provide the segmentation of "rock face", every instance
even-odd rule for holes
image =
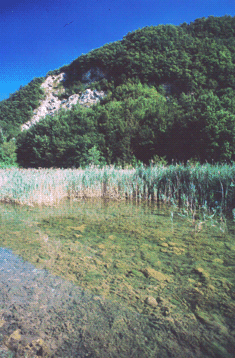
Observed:
[[[65,92],[65,88],[63,86],[63,82],[66,78],[66,73],[61,73],[56,76],[48,76],[41,86],[44,90],[46,95],[45,99],[41,102],[40,106],[35,110],[32,118],[21,126],[21,131],[27,130],[41,119],[47,115],[53,116],[58,110],[62,109],[68,110],[72,108],[72,105],[76,105],[78,103],[81,105],[88,107],[97,103],[102,98],[106,95],[103,91],[87,89],[83,93],[71,95],[68,99],[59,99],[59,95]],[[94,81],[98,75],[97,76],[87,73],[87,83]]]
[[[94,67],[90,69],[82,75],[82,82],[89,83],[90,83],[101,80],[101,79],[106,78],[106,75],[103,70],[97,67]]]

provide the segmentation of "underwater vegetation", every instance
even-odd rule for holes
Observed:
[[[195,213],[175,206],[158,205],[147,201],[142,202],[102,200],[94,198],[89,200],[81,199],[77,201],[66,200],[55,206],[35,206],[35,207],[1,204],[1,236],[0,246],[9,248],[31,263],[71,282],[97,298],[102,297],[110,302],[121,305],[145,320],[148,343],[141,353],[143,357],[214,357],[225,357],[232,358],[235,348],[234,262],[235,256],[234,223],[231,219],[207,213],[202,210]],[[99,347],[93,356],[119,357],[118,350],[113,353],[101,353],[103,348]],[[132,340],[132,357],[138,357],[135,345]],[[131,321],[123,336],[128,337]],[[110,304],[108,316],[112,317],[112,304]],[[143,333],[138,332],[141,341]],[[123,350],[121,356],[126,357]]]

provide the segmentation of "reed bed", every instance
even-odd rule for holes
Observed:
[[[84,169],[20,169],[16,168],[6,169],[0,169],[0,201],[7,202],[30,205],[54,205],[66,198],[72,199],[87,198],[96,198],[101,197],[120,200],[149,200],[169,203],[193,209],[200,207],[213,208],[219,208],[222,210],[226,210],[235,208],[235,165],[214,165],[207,164],[203,165],[179,165],[161,166],[159,165],[147,167],[143,165],[136,168],[127,169],[117,168],[113,166],[107,166],[100,168],[94,166],[90,166]]]

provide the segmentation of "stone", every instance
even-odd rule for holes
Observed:
[[[170,282],[171,281],[171,277],[153,269],[149,267],[142,270],[139,270],[148,278],[153,278],[161,282],[164,281]]]
[[[198,274],[205,280],[209,278],[209,275],[203,268],[199,267],[197,268],[195,268],[194,271]]]
[[[145,300],[144,302],[148,305],[154,308],[156,308],[158,305],[158,303],[154,297],[150,296],[148,296]]]
[[[3,327],[6,322],[2,319],[0,319],[0,328]]]
[[[197,282],[193,279],[189,278],[188,278],[189,283],[194,284]]]
[[[9,337],[4,337],[4,338],[3,342],[5,346],[14,351],[17,351],[18,346],[21,339],[21,333],[20,329],[16,329]]]
[[[57,85],[61,82],[64,81],[66,77],[66,73],[61,73],[56,76],[48,76],[41,86],[44,90],[46,96],[44,100],[42,100],[37,110],[34,110],[32,118],[21,126],[21,131],[28,130],[31,126],[35,124],[43,118],[48,114],[52,116],[61,109],[70,110],[72,106],[78,103],[84,107],[88,107],[97,103],[100,99],[104,97],[105,95],[104,91],[92,90],[88,88],[85,92],[71,95],[66,101],[66,99],[60,100],[58,96],[65,92],[65,88],[63,86],[59,89]],[[96,78],[97,74],[101,75],[101,72],[96,69],[95,70],[91,70],[90,74],[91,78]]]
[[[31,338],[23,337],[22,341],[19,346],[17,350],[17,354],[21,357],[42,357],[47,358],[51,357],[51,355],[44,341],[40,338]]]
[[[178,245],[174,242],[169,242],[168,245],[171,246],[176,246]]]
[[[106,74],[105,73],[101,68],[97,67],[92,67],[82,75],[82,82],[89,83],[90,83],[101,80],[101,79],[106,78]]]
[[[217,258],[212,261],[214,263],[223,264],[224,261],[221,259]]]
[[[169,251],[165,248],[161,248],[160,251],[164,253],[169,253]]]
[[[180,248],[173,246],[172,249],[173,249],[173,253],[177,255],[180,255],[184,253],[185,251],[185,249]]]
[[[169,316],[171,312],[170,308],[166,306],[163,306],[161,309],[162,314],[165,316]]]

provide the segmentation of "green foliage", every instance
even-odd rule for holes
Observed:
[[[131,163],[133,156],[141,161],[148,162],[152,155],[161,149],[162,141],[164,140],[166,128],[170,125],[171,119],[168,114],[168,110],[165,98],[158,93],[154,87],[144,86],[140,83],[127,82],[125,85],[117,86],[109,100],[104,104],[94,109],[98,116],[99,131],[105,137],[103,152],[108,163],[121,162]]]
[[[200,38],[209,37],[224,39],[230,38],[234,37],[235,33],[235,18],[227,15],[220,17],[208,16],[210,17],[206,18],[205,17],[197,19],[193,22],[188,25],[185,23],[180,26],[185,29],[186,29],[192,34]]]
[[[115,85],[123,83],[129,78],[138,78],[142,82],[151,83],[157,86],[169,81],[176,92],[197,91],[201,88],[216,87],[224,88],[232,84],[233,88],[235,84],[234,69],[234,54],[235,50],[234,43],[235,21],[234,17],[226,16],[218,18],[212,17],[206,18],[198,19],[188,25],[183,23],[181,26],[167,25],[163,25],[146,27],[127,34],[122,40],[104,46],[79,57],[69,65],[62,68],[68,75],[67,86],[72,86],[75,79],[82,79],[82,74],[92,68],[100,68],[105,73],[107,78],[114,81]]]
[[[199,162],[211,161],[222,162],[233,162],[235,158],[235,44],[234,36],[235,28],[235,18],[230,16],[210,17],[196,20],[188,25],[184,23],[180,26],[164,25],[146,27],[127,34],[122,40],[104,46],[79,57],[70,64],[54,71],[50,74],[66,73],[65,92],[60,96],[67,98],[70,94],[82,92],[88,85],[90,89],[106,90],[106,96],[98,105],[84,111],[75,106],[73,110],[66,113],[62,111],[53,118],[49,117],[37,124],[27,132],[19,134],[17,141],[18,162],[24,166],[84,166],[95,158],[95,162],[122,165],[162,160],[169,163],[174,159],[181,162],[193,159]],[[0,103],[0,124],[3,136],[8,140],[18,134],[20,125],[29,120],[43,95],[40,85],[43,79],[36,79],[28,85],[22,88],[8,99]],[[100,74],[100,78],[95,78],[93,83],[86,82],[84,74],[93,72]]]
[[[22,166],[45,167],[68,167],[85,165],[87,162],[87,156],[88,150],[95,146],[99,146],[99,137],[96,132],[96,127],[94,118],[91,110],[87,110],[77,107],[70,111],[62,111],[57,115],[53,117],[48,116],[36,125],[31,127],[28,131],[24,131],[18,138],[17,143],[18,148],[17,151],[18,161]]]
[[[87,163],[91,165],[97,166],[102,164],[105,165],[105,163],[104,159],[101,154],[101,153],[96,146],[94,146],[88,150]]]
[[[0,167],[14,166],[18,165],[16,163],[17,158],[16,153],[16,144],[14,139],[9,140],[11,141],[4,141],[0,146]]]
[[[13,94],[7,99],[0,102],[0,126],[3,131],[5,136],[9,139],[16,136],[20,131],[20,126],[24,123],[31,119],[33,112],[39,105],[40,101],[44,95],[44,90],[40,87],[43,80],[43,78],[36,78],[27,85],[21,88]]]

